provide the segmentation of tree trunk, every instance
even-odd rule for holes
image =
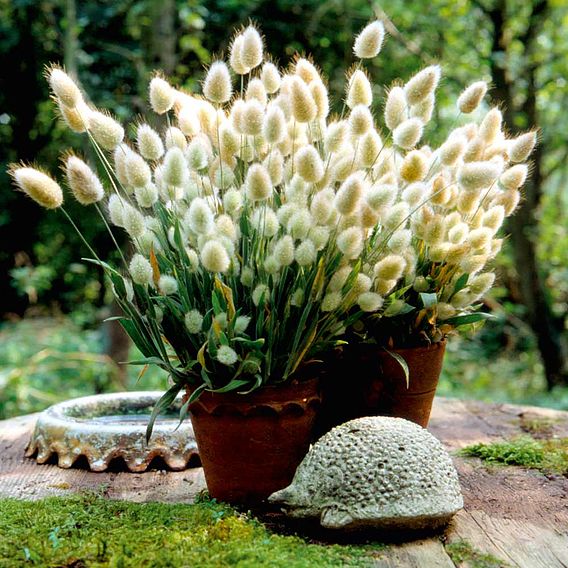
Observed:
[[[161,0],[152,4],[151,17],[152,15],[151,42],[151,55],[153,63],[158,65],[161,70],[167,75],[172,75],[175,69],[176,63],[176,56],[177,36],[175,27],[177,11],[175,0]]]
[[[514,259],[519,279],[519,286],[523,302],[526,308],[527,321],[535,334],[545,372],[548,390],[559,384],[568,384],[568,375],[566,369],[566,356],[562,343],[562,327],[553,315],[546,293],[537,257],[535,243],[538,236],[538,224],[534,214],[539,205],[542,191],[542,147],[538,145],[532,156],[532,173],[524,188],[524,199],[509,223]],[[507,53],[508,46],[505,27],[506,17],[506,0],[500,0],[488,14],[493,26],[493,38],[491,66],[495,98],[502,103],[505,121],[511,130],[515,130],[515,116],[524,115],[527,124],[534,126],[538,124],[536,101],[536,66],[531,62],[527,64],[523,72],[528,84],[524,102],[519,108],[515,107],[513,94],[515,87],[500,54]],[[547,3],[541,0],[534,5],[526,31],[522,38],[526,52],[530,52],[542,14],[546,11]]]

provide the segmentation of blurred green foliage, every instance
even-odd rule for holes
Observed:
[[[35,160],[54,170],[61,151],[69,146],[90,156],[84,137],[68,132],[56,117],[42,72],[49,62],[64,63],[70,71],[75,71],[91,102],[109,109],[130,126],[147,108],[146,85],[154,69],[162,68],[174,84],[196,92],[203,77],[203,65],[227,51],[233,29],[254,18],[266,35],[267,49],[284,64],[298,52],[311,54],[328,78],[334,112],[341,110],[343,74],[353,63],[352,36],[374,15],[387,20],[388,39],[380,56],[368,63],[378,101],[395,78],[407,79],[426,63],[441,62],[444,74],[437,113],[426,134],[435,142],[441,141],[450,129],[454,111],[449,102],[473,79],[491,80],[492,61],[504,66],[515,85],[515,104],[522,105],[527,95],[526,64],[536,68],[537,110],[543,155],[542,194],[535,237],[541,270],[555,317],[565,322],[568,311],[568,194],[565,190],[568,176],[568,115],[564,110],[568,102],[568,4],[562,0],[430,0],[426,10],[423,0],[254,0],[44,0],[0,0],[0,51],[3,61],[0,94],[0,269],[0,314],[24,314],[32,304],[41,308],[40,313],[75,312],[75,320],[92,325],[109,296],[100,270],[79,263],[86,250],[60,214],[46,213],[10,189],[5,164],[18,159]],[[441,388],[442,393],[523,402],[568,404],[568,395],[541,395],[545,385],[533,335],[521,323],[526,314],[520,299],[519,278],[508,246],[500,258],[500,287],[493,297],[502,319],[488,325],[476,339],[452,340]],[[23,339],[0,346],[0,363],[6,373],[25,364],[37,349],[32,339],[36,323],[5,327],[1,334]],[[112,245],[93,211],[68,200],[71,216],[80,219],[81,229],[103,257],[111,256]],[[96,372],[105,365],[99,360],[86,364],[80,385],[74,385],[69,370],[69,388],[82,389],[84,384],[112,384],[112,371]],[[100,334],[88,331],[83,335],[71,334],[66,350],[101,353]],[[505,5],[507,47],[494,45],[490,10]],[[545,8],[534,47],[529,54],[523,42],[531,10]],[[512,127],[527,128],[526,115],[517,112]],[[50,385],[41,379],[32,379],[30,384]],[[8,350],[22,350],[22,356],[8,354]],[[45,348],[55,350],[60,345],[47,343]],[[14,403],[13,409],[29,410]]]

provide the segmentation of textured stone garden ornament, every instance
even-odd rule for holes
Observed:
[[[40,414],[25,455],[31,457],[37,452],[37,463],[44,463],[55,453],[58,457],[58,467],[70,468],[80,456],[85,456],[92,471],[105,471],[113,458],[122,458],[131,472],[144,472],[154,457],[161,457],[171,470],[182,470],[186,468],[191,458],[198,454],[191,424],[184,421],[178,428],[179,420],[177,413],[157,419],[150,442],[146,443],[145,436],[150,412],[163,392],[130,392],[84,397],[71,400],[51,406]],[[181,396],[173,403],[178,412],[181,404]]]
[[[340,529],[365,527],[387,529],[413,529],[436,528],[446,523],[463,505],[457,473],[448,454],[440,442],[425,429],[405,419],[386,417],[365,417],[348,422],[335,428],[320,439],[311,449],[298,468],[290,486],[273,494],[268,500],[284,505],[290,516],[304,518],[319,517],[323,528]]]

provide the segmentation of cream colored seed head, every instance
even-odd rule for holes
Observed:
[[[261,36],[257,29],[254,26],[250,25],[242,32],[243,39],[240,51],[240,59],[243,65],[249,69],[253,69],[262,63],[263,57],[263,41]]]
[[[289,234],[295,239],[305,239],[313,225],[313,220],[308,210],[300,208],[292,213],[287,223],[286,228]]]
[[[483,140],[478,136],[477,136],[469,140],[465,151],[463,155],[463,162],[472,162],[481,161],[483,156],[485,146]]]
[[[512,214],[515,210],[520,202],[521,196],[520,192],[516,190],[507,190],[498,196],[493,200],[492,205],[502,205],[505,210],[505,215],[508,216]]]
[[[342,295],[338,292],[328,292],[323,298],[321,306],[321,312],[331,312],[337,310],[341,304],[343,299]]]
[[[210,240],[206,242],[201,251],[200,257],[203,267],[210,272],[217,273],[223,273],[227,272],[230,266],[230,259],[226,250],[220,242],[216,240]]]
[[[230,156],[234,156],[237,155],[240,147],[240,142],[239,137],[229,121],[219,127],[219,133],[221,148],[221,154],[225,160]]]
[[[282,141],[286,135],[286,121],[285,116],[281,108],[275,104],[271,104],[268,108],[266,114],[264,115],[262,127],[262,133],[264,137],[269,144],[276,144]]]
[[[245,102],[242,110],[241,127],[243,133],[248,135],[255,136],[259,135],[261,133],[264,119],[264,109],[261,103],[257,99],[252,99]]]
[[[349,227],[340,233],[337,238],[337,246],[346,258],[351,259],[358,257],[362,250],[364,245],[362,232],[359,227]]]
[[[144,216],[134,207],[125,203],[122,215],[123,226],[131,238],[136,239],[140,237],[146,230]]]
[[[423,129],[423,124],[418,118],[410,118],[399,124],[393,131],[393,142],[399,147],[407,150],[415,147],[422,135]]]
[[[134,283],[145,286],[152,282],[153,274],[153,270],[149,261],[143,256],[137,253],[132,258],[129,265],[129,271]]]
[[[363,70],[357,68],[348,79],[347,90],[346,103],[348,107],[352,109],[356,106],[360,104],[368,107],[371,106],[373,98],[372,89],[369,79]]]
[[[241,75],[245,75],[250,71],[250,67],[247,66],[243,63],[241,55],[244,41],[244,37],[243,34],[238,34],[233,40],[231,44],[230,51],[230,57],[229,62],[232,68],[236,74]]]
[[[242,207],[243,197],[241,191],[234,189],[229,189],[223,196],[223,206],[225,211],[230,215],[234,217],[238,214]]]
[[[324,139],[324,145],[326,153],[335,153],[341,150],[347,141],[348,133],[348,126],[346,122],[342,120],[343,121],[334,122],[330,123],[327,128]]]
[[[383,144],[380,136],[375,129],[371,129],[363,136],[360,142],[358,155],[361,166],[367,168],[374,165],[383,146]]]
[[[146,187],[140,187],[136,188],[135,193],[135,197],[139,207],[146,208],[152,207],[156,203],[158,199],[158,191],[156,187],[153,183],[149,183]]]
[[[384,226],[390,231],[404,228],[408,220],[409,212],[410,212],[408,204],[404,202],[399,202],[390,208],[384,220]]]
[[[191,137],[197,135],[201,130],[201,124],[197,110],[191,105],[183,105],[179,111],[178,116],[178,124],[181,131],[187,136]]]
[[[227,65],[221,61],[214,61],[210,67],[206,76],[203,87],[203,92],[206,98],[211,101],[219,104],[227,102],[231,98],[232,92],[232,88],[230,74]]]
[[[283,180],[284,164],[284,158],[281,152],[277,149],[273,149],[267,156],[263,162],[263,166],[267,169],[271,180],[272,185],[275,187],[281,184]]]
[[[412,183],[405,188],[400,197],[413,209],[426,200],[429,193],[429,188],[425,183],[418,182]]]
[[[388,246],[391,252],[397,255],[401,255],[407,252],[407,251],[411,245],[412,239],[412,232],[407,229],[402,229],[394,232],[388,241]]]
[[[374,265],[374,272],[375,278],[381,280],[398,280],[403,274],[406,266],[406,262],[402,256],[392,254],[386,256]]]
[[[421,102],[436,90],[441,74],[441,68],[437,65],[431,65],[422,70],[409,80],[404,89],[406,95],[406,99],[410,105],[415,105]]]
[[[49,72],[49,84],[53,92],[61,103],[66,107],[71,108],[75,108],[79,103],[83,102],[83,98],[80,89],[69,75],[59,67],[53,67]]]
[[[187,164],[183,152],[178,147],[174,147],[168,150],[164,159],[163,180],[166,184],[178,187],[182,187],[188,178]]]
[[[263,107],[266,106],[268,99],[266,90],[262,81],[258,78],[254,78],[249,81],[246,91],[245,96],[246,100],[256,99]]]
[[[311,122],[317,117],[317,107],[308,87],[299,77],[293,77],[290,83],[290,99],[292,115],[297,122],[304,123]]]
[[[150,168],[144,159],[138,154],[132,151],[129,151],[125,158],[125,162],[126,174],[129,186],[136,188],[139,187],[144,187],[151,182],[151,172]]]
[[[501,176],[499,180],[501,185],[508,190],[515,190],[521,187],[525,183],[528,173],[528,166],[524,164],[516,164],[505,171]]]
[[[334,203],[335,207],[341,215],[347,216],[355,213],[359,206],[364,192],[364,184],[361,176],[357,173],[356,173],[349,176],[340,187],[335,197]]]
[[[448,240],[453,244],[460,244],[464,242],[468,235],[469,231],[468,225],[464,222],[460,222],[455,225],[449,228],[448,233]]]
[[[299,58],[296,62],[294,68],[295,74],[303,80],[307,84],[311,83],[312,81],[321,80],[319,73],[315,66],[308,59],[304,58]]]
[[[328,116],[329,112],[329,102],[327,89],[321,80],[314,80],[309,85],[309,89],[317,109],[316,118],[323,120]]]
[[[254,209],[250,220],[253,227],[258,233],[264,237],[271,237],[275,236],[279,229],[279,224],[277,216],[270,207],[262,206]]]
[[[71,155],[66,158],[65,167],[68,185],[77,201],[83,205],[88,205],[96,203],[103,199],[104,195],[104,189],[97,175],[84,161],[73,155]]]
[[[495,279],[495,273],[486,272],[486,273],[479,274],[473,277],[469,283],[469,288],[472,294],[480,297],[484,295],[493,286]]]
[[[262,67],[261,76],[261,80],[265,88],[267,93],[272,94],[276,93],[280,87],[281,82],[281,78],[280,73],[278,69],[274,64],[270,62],[266,62]]]
[[[112,194],[108,200],[107,206],[110,219],[113,225],[123,227],[124,223],[124,213],[126,205],[122,198],[117,194]]]
[[[272,186],[269,174],[261,164],[255,163],[250,166],[247,173],[245,184],[247,197],[252,201],[262,201],[269,198],[272,192]]]
[[[71,130],[77,133],[82,133],[86,131],[90,128],[90,119],[91,109],[81,100],[73,107],[68,107],[63,104],[60,99],[57,99],[58,108],[65,123]]]
[[[479,130],[479,136],[486,146],[495,141],[501,133],[502,119],[502,112],[496,107],[488,111],[480,125]]]
[[[201,140],[196,138],[189,145],[186,151],[187,163],[192,170],[197,171],[202,171],[208,166],[208,154],[204,144],[203,144]]]
[[[399,86],[395,86],[389,90],[385,106],[384,116],[387,127],[392,131],[396,128],[405,120],[407,104],[406,96],[403,88]]]
[[[422,180],[426,176],[428,169],[428,163],[422,152],[417,150],[413,150],[406,155],[400,167],[400,175],[403,180],[408,183],[411,183]]]
[[[457,101],[458,108],[463,114],[468,114],[474,111],[480,104],[487,91],[487,83],[484,81],[479,81],[473,83],[461,93]]]
[[[367,192],[365,196],[366,201],[373,210],[377,211],[385,209],[393,205],[396,198],[397,192],[396,186],[389,184],[374,184]]]
[[[425,124],[431,120],[435,105],[435,95],[431,93],[420,102],[410,107],[410,117],[414,117],[419,119]]]
[[[353,51],[356,57],[363,59],[376,57],[380,51],[384,41],[385,35],[384,27],[381,21],[375,20],[366,26],[357,36],[354,43]]]
[[[214,219],[213,214],[206,200],[200,197],[196,197],[191,203],[188,211],[184,219],[190,230],[199,235],[208,235],[214,230]]]
[[[176,95],[175,91],[167,81],[160,77],[154,77],[151,81],[149,87],[149,93],[151,108],[158,114],[164,114],[172,108],[176,99]]]
[[[374,127],[372,114],[366,106],[362,105],[357,105],[352,110],[349,116],[348,122],[351,135],[357,137],[362,136]]]
[[[479,195],[475,192],[471,191],[461,191],[458,196],[457,205],[458,212],[464,215],[469,215],[473,213],[479,206],[480,199]]]
[[[482,221],[482,225],[492,230],[494,235],[500,229],[503,223],[505,216],[505,210],[503,206],[496,205],[492,207],[487,211],[483,214]]]
[[[527,159],[532,152],[537,142],[537,137],[536,132],[529,132],[524,134],[523,134],[510,142],[509,151],[509,157],[510,161],[515,163],[522,162]]]
[[[461,157],[464,153],[466,148],[467,142],[466,137],[459,133],[457,134],[452,134],[440,148],[440,161],[446,166],[453,166]]]
[[[92,111],[89,118],[90,126],[90,132],[97,143],[103,148],[107,150],[114,150],[122,141],[124,137],[124,129],[119,123],[110,116],[97,111]]]
[[[314,263],[317,257],[317,252],[315,247],[311,240],[305,240],[299,244],[295,251],[295,259],[297,263],[301,266],[308,266]]]
[[[59,207],[63,204],[63,193],[58,183],[48,175],[37,169],[31,167],[13,165],[9,168],[9,172],[16,186],[33,200],[41,206],[48,209],[55,209]]]
[[[464,164],[459,168],[457,176],[459,184],[467,191],[474,192],[490,186],[495,182],[502,172],[502,165],[487,161],[483,162],[469,162]]]
[[[140,124],[137,129],[137,143],[140,154],[146,159],[154,161],[159,159],[164,154],[164,148],[163,143],[158,133],[147,124]]]
[[[301,148],[296,155],[296,162],[298,174],[306,181],[310,183],[317,183],[323,176],[324,170],[324,166],[319,154],[313,145],[306,145]]]
[[[182,150],[182,151],[186,149],[187,145],[187,140],[184,134],[179,128],[172,126],[167,129],[164,136],[165,144],[166,149],[169,150],[176,147]]]

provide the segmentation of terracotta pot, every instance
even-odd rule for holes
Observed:
[[[293,382],[280,386],[265,387],[246,395],[231,393],[221,394],[204,392],[190,408],[191,418],[208,489],[211,496],[219,500],[237,504],[259,503],[274,492],[289,485],[297,467],[308,451],[321,401],[318,378],[303,382]]]
[[[398,361],[385,350],[374,344],[358,344],[346,346],[341,354],[328,364],[328,371],[322,381],[324,399],[318,422],[317,435],[321,435],[337,425],[358,417],[380,415],[401,417],[412,421],[424,427],[428,424],[432,405],[442,367],[446,344],[445,340],[429,346],[389,350],[404,358],[409,368],[409,383],[407,387],[404,370]]]

